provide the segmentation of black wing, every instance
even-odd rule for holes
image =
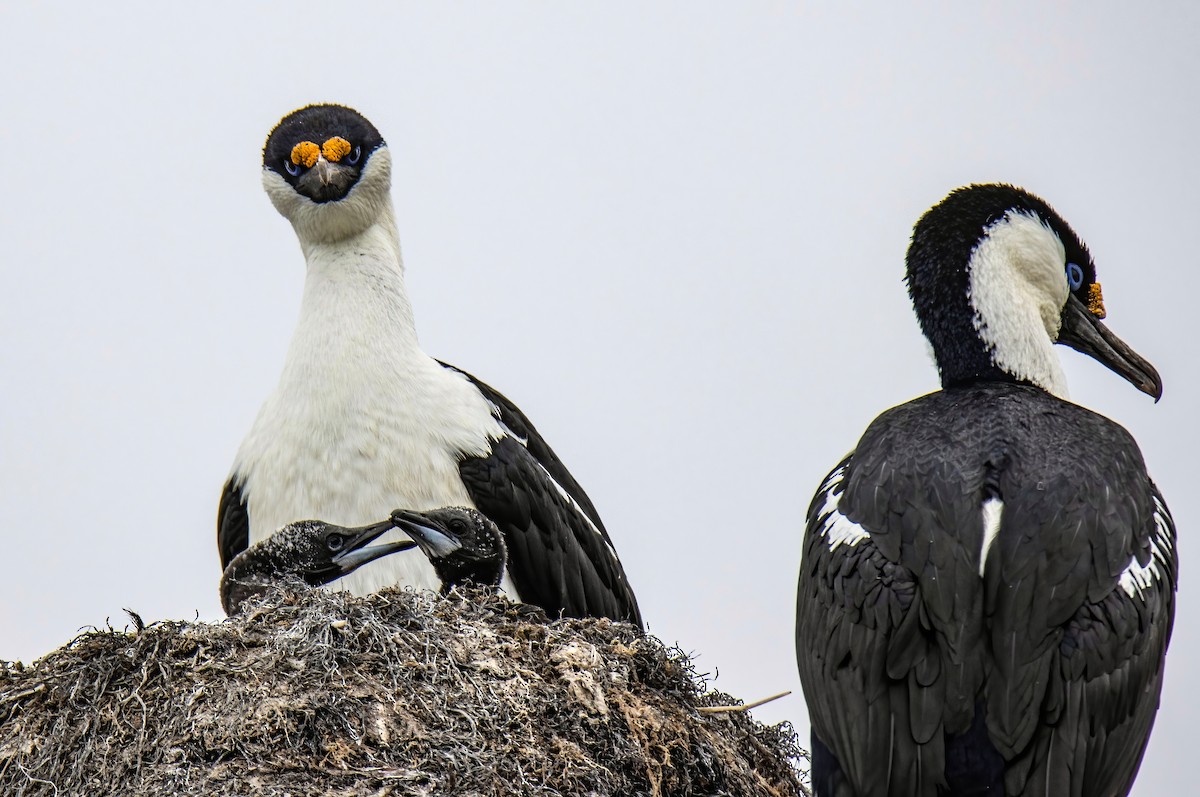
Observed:
[[[441,363],[471,381],[493,406],[493,414],[511,434],[496,442],[488,457],[468,457],[460,463],[460,475],[476,507],[494,521],[505,536],[508,549],[508,571],[523,601],[542,607],[551,616],[587,617],[600,616],[642,625],[638,604],[613,545],[590,499],[524,414],[502,394],[463,371]]]
[[[885,413],[868,429],[855,454],[840,465],[820,488],[809,512],[797,604],[797,656],[814,731],[814,782],[818,794],[932,795],[988,788],[998,793],[1075,796],[1124,794],[1140,760],[1158,702],[1165,648],[1170,631],[1175,577],[1173,525],[1128,434],[1109,420],[1032,389],[1009,387],[1002,390],[944,391]],[[997,534],[983,566],[984,519],[980,508],[992,497],[1002,503]]]
[[[1131,788],[1147,744],[1159,702],[1164,673],[1164,660],[1172,628],[1177,570],[1174,523],[1157,489],[1152,485],[1152,521],[1138,538],[1150,544],[1143,563],[1118,577],[1117,584],[1099,599],[1085,601],[1055,637],[1057,645],[1042,714],[1053,725],[1035,736],[1029,752],[1009,778],[1013,783],[1029,782],[1025,793],[1040,795],[1126,795]],[[1082,775],[1071,779],[1071,771]]]
[[[812,727],[812,781],[815,794],[823,797],[903,795],[933,797],[945,782],[946,759],[944,743],[948,677],[954,677],[953,668],[946,668],[914,572],[886,554],[862,526],[841,511],[854,463],[853,454],[837,466],[822,483],[809,509],[797,599],[797,660]],[[964,593],[962,602],[977,611],[979,588]],[[978,672],[979,661],[967,660],[958,670]],[[971,717],[969,708],[961,731],[967,731]]]
[[[241,484],[237,482],[236,476],[231,476],[224,487],[219,506],[217,525],[217,542],[223,571],[231,560],[248,547],[249,531],[249,522],[246,503],[242,494]]]
[[[992,658],[987,676],[988,735],[1009,764],[1005,775],[1008,792],[1040,797],[1084,797],[1127,794],[1141,760],[1158,706],[1166,648],[1172,628],[1176,569],[1174,524],[1159,493],[1149,478],[1136,443],[1121,426],[1082,408],[1061,401],[1059,406],[1026,419],[1031,435],[1042,442],[1040,463],[1017,455],[999,475],[998,488],[1004,500],[1003,520],[985,578],[985,605]]]

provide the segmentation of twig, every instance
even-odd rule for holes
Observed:
[[[0,704],[17,701],[29,696],[39,693],[45,689],[45,683],[40,683],[35,686],[13,694],[8,694],[0,695]]]
[[[751,703],[740,705],[733,705],[698,707],[697,709],[700,713],[709,714],[713,714],[733,712],[743,712],[789,695],[793,692],[789,690],[772,696],[761,699]]]

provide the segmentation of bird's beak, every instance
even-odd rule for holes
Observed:
[[[369,544],[395,527],[391,520],[348,530],[351,536],[342,551],[332,557],[334,563],[342,575],[347,574],[367,563],[387,555],[416,547],[416,543],[409,540],[396,541],[373,546]]]
[[[1072,293],[1063,309],[1058,341],[1097,360],[1158,401],[1161,397],[1163,388],[1161,378],[1153,366],[1129,347],[1113,333],[1077,298]]]
[[[392,512],[391,522],[414,540],[430,558],[444,558],[462,549],[462,543],[448,535],[440,525],[420,513],[399,509]]]
[[[358,169],[339,163],[330,162],[320,155],[315,164],[300,177],[296,184],[297,189],[303,194],[318,203],[343,199],[351,189],[359,174]]]
[[[313,168],[317,178],[322,185],[328,185],[332,178],[333,173],[330,162],[324,156],[318,156],[318,159]]]

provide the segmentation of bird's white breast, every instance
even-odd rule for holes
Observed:
[[[316,518],[346,527],[381,521],[398,507],[422,510],[451,505],[473,506],[460,478],[458,464],[463,456],[486,455],[502,432],[482,394],[463,377],[441,366],[418,348],[393,231],[375,225],[360,236],[338,244],[305,247],[309,266],[300,318],[277,389],[267,400],[237,456],[233,471],[241,477],[250,520],[250,544],[260,541],[288,522]],[[434,589],[441,585],[428,561],[416,550],[384,557],[333,584],[361,595],[395,583]]]

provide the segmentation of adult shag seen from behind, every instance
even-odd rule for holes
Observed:
[[[406,292],[397,227],[390,195],[392,155],[377,129],[357,111],[337,105],[313,105],[286,116],[271,133],[264,148],[263,184],[276,209],[292,223],[308,267],[300,316],[276,391],[268,398],[238,452],[220,503],[217,540],[223,567],[246,548],[299,518],[317,517],[343,525],[365,524],[400,507],[423,509],[458,505],[478,509],[500,528],[509,555],[500,586],[512,598],[541,607],[551,616],[599,616],[642,624],[637,602],[605,527],[587,494],[522,412],[499,392],[464,372],[428,356],[418,345],[412,309]],[[395,584],[439,590],[442,581],[425,556],[400,556],[374,560],[341,579],[339,585],[361,595]]]
[[[954,191],[917,222],[907,257],[907,285],[923,332],[932,345],[943,389],[882,413],[819,487],[808,512],[797,601],[797,659],[812,726],[812,780],[820,797],[943,797],[947,795],[1024,795],[1028,797],[1115,797],[1129,792],[1149,737],[1161,690],[1177,573],[1174,523],[1130,433],[1112,421],[1070,402],[1054,343],[1062,343],[1093,357],[1157,400],[1163,390],[1157,371],[1102,324],[1105,310],[1091,255],[1067,223],[1042,200],[1012,185],[976,185]]]

